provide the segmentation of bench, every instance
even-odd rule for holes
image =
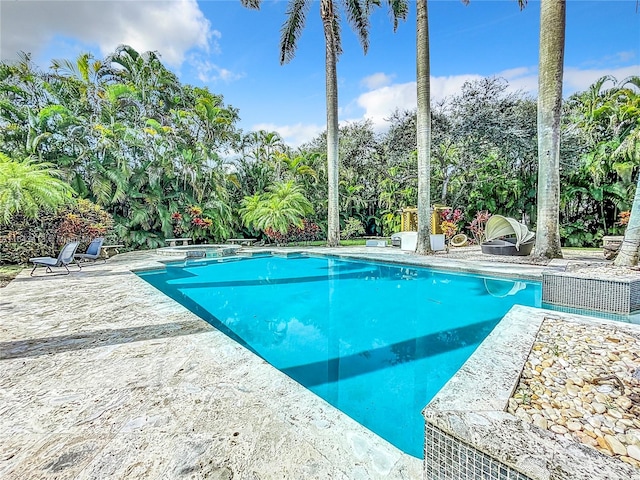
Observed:
[[[387,242],[386,240],[374,239],[368,239],[370,240],[366,240],[366,246],[369,247],[385,247],[387,246]]]
[[[227,242],[228,243],[235,245],[247,246],[251,246],[258,240],[254,238],[236,238],[234,239],[228,239]]]
[[[116,244],[118,245],[102,245],[101,248],[101,256],[105,258],[106,259],[110,258],[111,256],[119,254],[119,248],[124,248],[124,245],[120,244]],[[110,249],[114,251],[114,253],[110,253]]]
[[[603,236],[603,252],[605,259],[610,260],[614,259],[617,255],[621,245],[624,239],[624,236]]]
[[[192,238],[169,238],[164,241],[168,243],[170,247],[174,247],[177,246],[178,242],[183,242],[181,243],[184,247],[185,246],[189,245],[189,242],[192,241]]]

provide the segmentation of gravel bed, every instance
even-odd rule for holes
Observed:
[[[619,330],[612,326],[596,326],[545,318],[521,375],[520,382],[509,402],[508,411],[525,421],[559,436],[567,437],[634,466],[640,468],[640,337]]]

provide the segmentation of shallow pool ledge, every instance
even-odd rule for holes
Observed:
[[[424,409],[425,425],[425,445],[424,478],[453,480],[475,478],[507,480],[525,480],[594,479],[623,480],[640,479],[640,471],[631,466],[586,446],[538,428],[507,412],[508,401],[518,384],[521,373],[544,318],[576,320],[601,324],[606,321],[529,307],[514,306],[465,364]]]

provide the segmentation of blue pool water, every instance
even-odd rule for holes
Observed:
[[[504,280],[473,275],[440,272],[423,268],[323,257],[302,256],[293,258],[266,256],[249,259],[217,260],[190,264],[168,265],[166,269],[139,273],[142,278],[269,362],[276,367],[368,428],[413,456],[422,457],[424,422],[420,411],[438,391],[456,372],[514,304],[541,306],[541,283]]]

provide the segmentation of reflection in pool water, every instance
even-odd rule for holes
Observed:
[[[249,259],[219,260],[167,266],[166,270],[140,272],[140,276],[267,361],[359,422],[409,454],[422,458],[424,421],[420,411],[462,365],[514,303],[539,307],[541,291],[539,282],[516,282],[471,275],[439,272],[423,268],[322,257],[277,258],[269,256]]]

